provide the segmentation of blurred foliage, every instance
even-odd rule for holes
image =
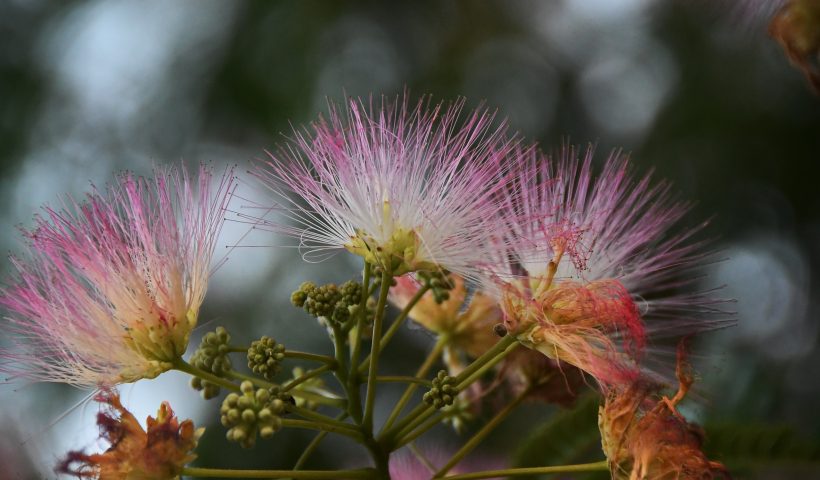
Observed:
[[[748,474],[761,467],[783,465],[814,466],[815,471],[820,468],[820,440],[806,437],[796,432],[790,426],[782,425],[731,422],[706,424],[705,429],[707,434],[704,449],[712,458],[718,459],[729,467],[731,471],[739,474]]]
[[[598,461],[604,458],[601,448],[601,440],[597,422],[600,399],[598,395],[588,394],[582,398],[570,409],[560,409],[546,422],[527,433],[512,458],[511,464],[516,467],[531,467],[555,465],[565,465]],[[609,478],[605,472],[595,472],[576,476],[574,478],[596,479]],[[537,476],[520,478],[539,478]]]

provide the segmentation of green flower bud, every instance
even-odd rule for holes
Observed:
[[[452,405],[457,397],[458,391],[456,387],[456,381],[455,377],[449,376],[445,370],[441,370],[432,381],[433,386],[423,397],[423,401],[437,409]]]
[[[200,369],[223,378],[232,368],[229,352],[230,335],[226,329],[220,326],[215,331],[206,333],[203,337],[198,348],[190,359],[190,363]],[[201,392],[203,398],[208,399],[218,396],[220,391],[220,386],[194,376],[190,383],[191,387]]]
[[[254,373],[261,376],[270,381],[272,381],[275,376],[281,369],[280,362],[284,357],[285,347],[269,337],[264,336],[259,340],[252,342],[247,354],[248,366]]]
[[[250,381],[244,381],[240,386],[241,394],[231,393],[224,399],[220,411],[220,421],[228,430],[226,437],[229,441],[237,442],[244,448],[252,448],[255,444],[257,435],[263,438],[268,438],[281,428],[282,422],[279,416],[285,413],[285,402],[282,398],[291,398],[285,393],[281,392],[278,386],[270,390],[262,389],[256,389]]]

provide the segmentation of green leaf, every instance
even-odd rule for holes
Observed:
[[[820,442],[801,436],[788,426],[780,425],[756,424],[727,422],[707,424],[705,429],[707,433],[704,449],[709,457],[723,462],[731,469],[739,469],[769,465],[777,465],[781,466],[815,464],[820,466]]]
[[[560,410],[545,423],[532,431],[522,443],[514,455],[512,460],[515,467],[529,467],[572,464],[603,459],[597,422],[600,397],[592,393],[579,399],[575,407],[570,410]],[[610,476],[604,471],[590,474],[576,475],[575,479],[606,479]],[[520,478],[538,478],[533,476]]]

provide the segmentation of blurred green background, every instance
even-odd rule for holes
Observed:
[[[597,143],[600,160],[614,146],[631,153],[638,172],[653,169],[695,205],[689,224],[712,218],[708,232],[724,261],[708,267],[707,285],[727,284],[724,294],[737,299],[739,326],[716,334],[703,346],[702,398],[686,412],[713,431],[713,446],[741,478],[820,478],[820,378],[818,273],[820,269],[820,101],[766,33],[766,18],[742,12],[731,2],[638,0],[352,1],[88,1],[0,0],[0,245],[11,252],[21,248],[15,225],[28,225],[39,206],[65,193],[78,195],[124,168],[148,174],[152,165],[178,161],[236,165],[243,182],[234,209],[265,200],[263,191],[243,173],[292,127],[314,120],[330,100],[352,95],[432,94],[435,101],[467,96],[469,106],[484,102],[524,135],[549,150],[564,141]],[[302,280],[341,281],[358,275],[358,261],[343,254],[323,264],[305,264],[294,249],[275,248],[287,241],[256,231],[235,249],[221,247],[216,256],[231,258],[213,277],[198,333],[225,324],[239,342],[267,334],[293,348],[331,351],[321,328],[288,303],[289,294]],[[53,478],[52,467],[67,449],[97,449],[94,404],[83,403],[55,424],[58,417],[86,394],[58,386],[1,386],[0,478]],[[249,452],[226,442],[216,414],[217,401],[202,402],[183,377],[168,373],[156,380],[122,388],[125,401],[142,420],[168,398],[178,413],[208,427],[198,463],[203,466],[289,468],[310,437],[305,432],[283,432]],[[492,463],[551,463],[565,453],[570,437],[585,438],[579,448],[592,461],[601,457],[594,430],[594,405],[577,425],[572,418],[530,442],[529,431],[555,409],[532,403],[492,435],[479,454]],[[388,354],[384,370],[408,374],[431,343],[425,332],[408,328],[401,333],[402,348]],[[355,446],[332,440],[313,458],[312,467],[355,466],[366,458]],[[443,428],[420,444],[427,450],[457,449],[457,436]],[[235,245],[249,227],[239,221],[227,223],[223,245]],[[383,418],[399,391],[384,394],[376,419]]]

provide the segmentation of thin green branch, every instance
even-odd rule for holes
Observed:
[[[430,405],[424,412],[416,417],[395,434],[393,438],[397,439],[401,439],[410,435],[413,430],[423,424],[427,419],[436,415],[437,411]],[[398,447],[404,444],[397,440],[392,443],[393,448],[400,448]],[[431,424],[428,429],[433,427]]]
[[[342,427],[325,423],[305,420],[289,419],[282,419],[282,426],[290,428],[298,428],[325,431],[347,436],[355,440],[360,443],[364,443],[364,437],[360,431],[349,428],[349,426]]]
[[[517,342],[513,342],[500,353],[486,361],[483,365],[476,369],[468,376],[459,381],[462,377],[462,375],[457,376],[457,381],[459,382],[456,387],[458,391],[461,391],[470,385],[482,376],[489,370],[502,360],[512,351],[521,345]]]
[[[448,480],[471,480],[520,476],[544,474],[580,472],[605,471],[609,471],[608,461],[603,461],[584,464],[542,467],[516,468],[497,470],[479,472],[442,477]]]
[[[418,428],[410,433],[400,438],[395,443],[396,450],[406,444],[409,444],[441,422],[444,418],[446,414],[440,413],[437,415],[433,416]]]
[[[173,363],[173,368],[177,370],[202,379],[233,391],[239,391],[239,386],[229,380],[226,379],[200,369],[180,358],[178,358]]]
[[[439,336],[433,348],[415,374],[415,378],[424,378],[440,356],[447,343],[447,337],[443,336]],[[389,415],[382,428],[382,432],[388,430],[394,423],[400,414],[412,397],[412,396],[418,385],[412,384],[407,387],[397,403]]]
[[[377,376],[376,378],[378,383],[406,383],[431,387],[432,385],[432,381],[426,379],[407,376]]]
[[[370,296],[370,285],[371,269],[369,264],[365,260],[363,270],[362,293],[358,311],[356,332],[355,336],[352,340],[351,355],[351,366],[357,365],[359,360],[361,350],[362,340],[361,335],[367,312],[367,301]],[[353,376],[351,371],[351,377]]]
[[[377,439],[380,443],[391,444],[398,436],[397,434],[418,417],[434,407],[425,403],[420,403],[403,418],[397,423],[388,429],[383,429]]]
[[[324,439],[330,432],[320,431],[314,438],[305,448],[293,468],[293,470],[298,470],[302,468],[309,458],[316,450]],[[348,417],[348,412],[343,412],[336,417],[334,420],[341,421]]]
[[[382,337],[379,347],[380,350],[384,350],[387,345],[409,315],[409,313],[423,296],[431,288],[429,285],[425,284],[418,290],[402,310]],[[367,356],[359,366],[359,371],[363,372],[368,369],[371,357]]]
[[[481,368],[489,361],[493,359],[498,355],[506,350],[508,347],[516,342],[516,338],[513,334],[508,334],[500,340],[491,348],[472,362],[457,376],[456,380],[460,383],[465,379],[472,375],[476,371]]]
[[[373,421],[373,412],[375,404],[376,390],[376,379],[377,373],[383,322],[387,299],[389,291],[391,285],[392,275],[388,268],[385,268],[382,275],[380,288],[380,292],[375,314],[372,337],[370,361],[367,383],[364,413],[362,425],[366,431],[372,431]]]
[[[517,339],[512,335],[507,335],[469,365],[456,377],[457,387],[460,391],[470,384],[503,359],[509,352],[518,347]],[[420,404],[398,423],[387,429],[383,429],[378,440],[391,444],[408,432],[407,425],[418,425],[417,418],[422,415],[429,417],[432,406],[425,404]]]
[[[335,368],[335,365],[326,365],[307,372],[299,377],[294,379],[287,383],[282,386],[282,391],[287,392],[291,390],[297,386],[311,379],[319,376]]]
[[[325,479],[331,480],[348,479],[371,479],[376,478],[373,469],[340,470],[336,471],[320,471],[264,470],[242,470],[190,467],[184,467],[180,473],[183,476],[209,478],[231,478],[254,479],[282,479],[286,478],[322,480]]]
[[[314,354],[305,352],[290,350],[286,350],[284,354],[286,358],[289,358],[322,362],[331,365],[335,366],[337,362],[335,358],[326,355]]]
[[[503,408],[488,422],[465,443],[449,460],[443,467],[436,472],[434,478],[440,478],[444,476],[468,454],[478,446],[506,417],[516,409],[529,393],[529,389],[526,389]]]
[[[346,428],[355,431],[359,431],[357,426],[332,418],[309,409],[296,406],[288,406],[287,410],[306,419],[342,428]]]

